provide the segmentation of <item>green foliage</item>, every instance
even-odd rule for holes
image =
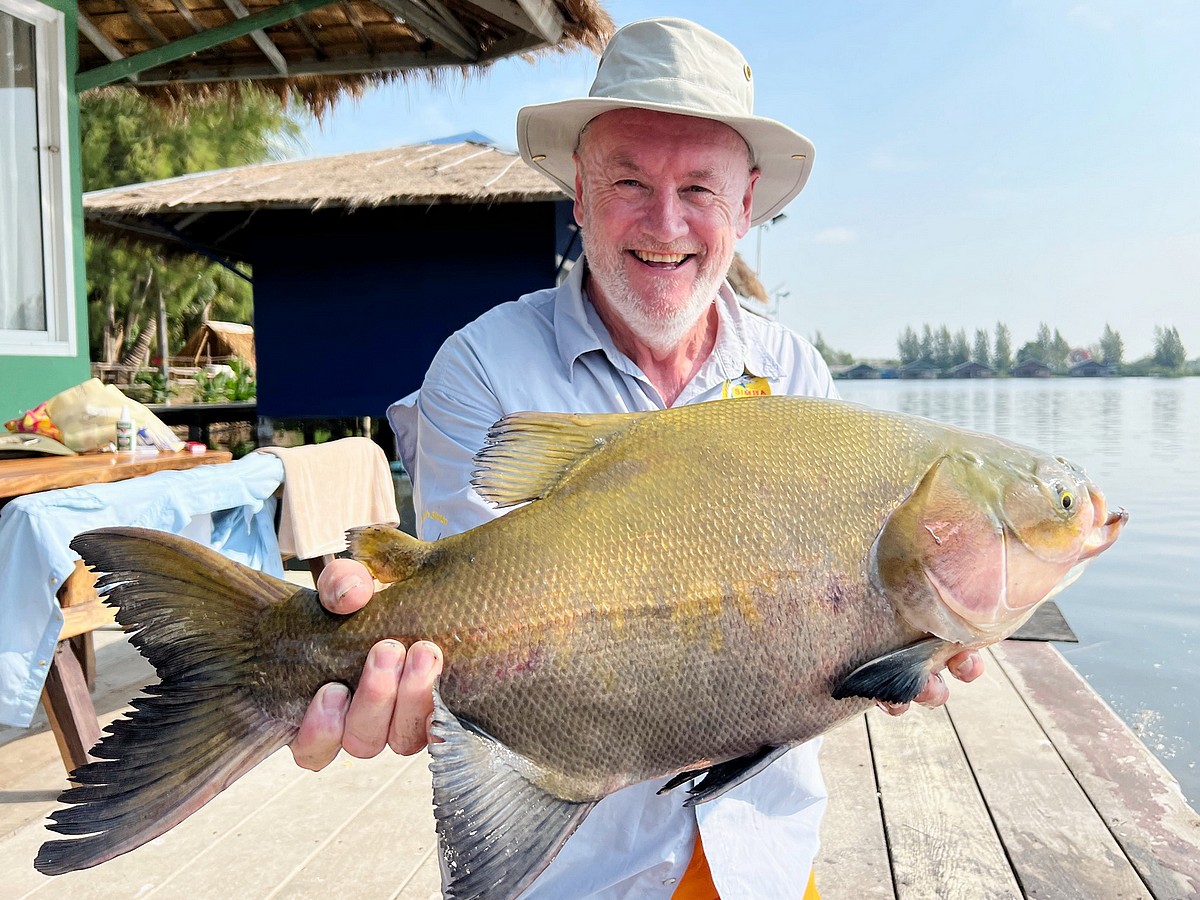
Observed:
[[[855,361],[852,353],[836,350],[830,347],[824,340],[819,330],[813,338],[812,343],[824,359],[828,366],[847,365],[852,365]]]
[[[230,366],[234,374],[223,371],[201,375],[197,379],[196,401],[202,403],[227,402],[242,402],[254,399],[256,395],[256,382],[252,369],[240,360],[234,360]]]
[[[149,402],[157,404],[166,403],[174,392],[173,387],[164,373],[160,371],[138,373],[134,383],[148,386]]]
[[[1124,345],[1119,333],[1106,323],[1099,344],[1101,362],[1107,365],[1120,367],[1123,363]]]
[[[1025,343],[1017,352],[1015,361],[1019,363],[1031,360],[1036,360],[1046,365],[1054,372],[1061,374],[1066,372],[1069,366],[1068,360],[1070,345],[1057,329],[1052,332],[1047,324],[1043,322],[1039,325],[1036,340]]]
[[[898,348],[899,360],[901,364],[907,364],[916,361],[921,358],[921,340],[910,326],[906,326],[904,331],[898,339]]]
[[[973,350],[971,356],[972,360],[983,365],[989,365],[990,355],[990,343],[986,329],[979,328],[975,330]]]
[[[1173,326],[1168,327],[1154,326],[1154,345],[1153,362],[1167,372],[1174,373],[1181,372],[1186,361],[1186,352],[1177,328]]]
[[[1001,322],[997,322],[995,332],[991,362],[994,369],[999,373],[1006,374],[1011,370],[1013,363],[1011,345],[1011,335],[1007,326]]]
[[[80,154],[84,190],[92,190],[283,158],[299,143],[303,122],[272,95],[243,87],[236,104],[219,95],[170,109],[153,103],[132,90],[116,88],[87,93],[80,101]],[[90,358],[113,363],[141,347],[157,319],[160,296],[167,309],[169,349],[175,353],[195,326],[205,318],[248,323],[252,309],[251,286],[229,270],[197,256],[165,255],[159,247],[114,242],[108,238],[86,237]]]

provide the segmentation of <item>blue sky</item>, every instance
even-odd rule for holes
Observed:
[[[1124,337],[1127,360],[1151,352],[1155,325],[1176,325],[1190,356],[1200,355],[1200,4],[1187,0],[972,0],[929,2],[633,2],[610,0],[604,4],[618,24],[653,15],[681,15],[694,19],[738,44],[756,73],[756,112],[782,120],[814,141],[817,150],[812,179],[782,220],[761,234],[763,282],[780,295],[779,319],[809,337],[819,330],[830,345],[863,356],[895,356],[897,335],[907,325],[974,329],[1005,321],[1017,346],[1032,338],[1043,320],[1078,347],[1095,343],[1107,321]],[[585,94],[596,64],[591,54],[581,52],[537,62],[507,60],[468,80],[448,79],[437,88],[418,80],[381,88],[309,129],[307,156],[395,146],[475,129],[513,148],[515,113],[523,105]],[[753,230],[739,249],[753,265],[760,236]]]

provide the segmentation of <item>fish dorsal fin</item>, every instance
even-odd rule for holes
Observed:
[[[595,805],[595,800],[570,801],[557,796],[538,784],[546,774],[538,766],[479,731],[469,730],[445,707],[435,689],[430,745],[434,809],[441,850],[443,896],[457,900],[513,900],[540,874]]]
[[[488,445],[477,453],[471,481],[479,495],[500,508],[545,497],[581,461],[622,433],[647,413],[634,413],[584,415],[556,413],[520,412],[505,417],[493,425],[487,436]]]

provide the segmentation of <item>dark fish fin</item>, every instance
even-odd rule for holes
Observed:
[[[292,737],[296,726],[270,717],[255,705],[239,673],[253,652],[253,622],[267,606],[288,599],[300,588],[235,564],[209,549],[164,532],[124,528],[93,531],[80,535],[70,544],[90,566],[107,573],[97,583],[121,624],[133,630],[130,639],[155,666],[163,683],[147,688],[148,697],[136,699],[131,717],[114,722],[91,752],[98,759],[71,773],[76,785],[58,798],[71,806],[54,811],[50,830],[82,838],[47,841],[33,863],[40,872],[53,875],[95,866],[161,835],[184,819]]]
[[[384,525],[372,525],[352,529],[346,532],[351,556],[368,567],[373,577],[382,582],[391,583],[402,581],[412,576],[421,566],[428,556],[429,550],[428,544],[396,528]]]
[[[702,781],[688,791],[689,797],[684,803],[684,807],[691,807],[717,798],[766,768],[769,764],[787,752],[790,746],[767,746],[745,756],[714,765],[710,768]]]
[[[537,766],[481,732],[467,728],[444,706],[438,693],[434,693],[435,710],[430,735],[442,741],[429,743],[435,812],[440,845],[444,897],[448,900],[506,900],[517,897],[534,881],[594,806],[596,801],[573,802],[559,798],[536,783],[542,773]]]
[[[949,643],[939,638],[928,638],[916,643],[876,658],[858,667],[837,685],[832,694],[835,699],[859,697],[893,703],[911,702],[921,691],[932,672],[934,656]]]
[[[657,796],[668,792],[684,784],[705,774],[710,771],[711,767],[703,767],[685,771],[674,776],[665,783],[656,793]]]
[[[487,445],[475,455],[471,483],[479,495],[500,508],[545,497],[582,460],[643,417],[646,413],[627,413],[586,415],[522,412],[507,416],[493,425],[487,436]]]

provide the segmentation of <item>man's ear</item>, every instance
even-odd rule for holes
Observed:
[[[583,180],[581,163],[578,152],[573,154],[573,160],[575,164],[575,196],[573,204],[573,214],[577,225],[582,228],[583,226],[583,208],[582,204],[583,188]]]
[[[753,194],[756,183],[760,175],[759,169],[755,168],[750,171],[748,183],[742,201],[743,206],[739,218],[737,234],[739,238],[743,237],[749,232],[752,216]]]

